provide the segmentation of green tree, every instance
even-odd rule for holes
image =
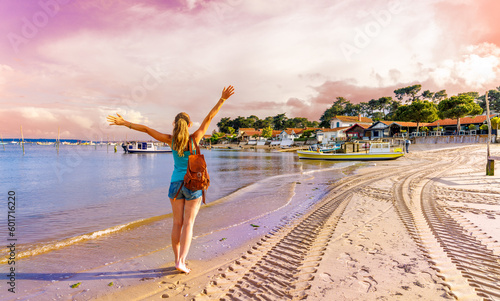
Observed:
[[[233,120],[233,122],[232,127],[236,129],[243,128],[253,128],[253,124],[252,121],[244,117],[240,116],[239,116]]]
[[[392,119],[392,120],[397,121],[408,121],[409,119],[408,115],[409,113],[408,105],[402,105],[398,107],[393,114]]]
[[[286,125],[287,118],[285,113],[281,114],[279,114],[273,117],[273,125],[274,129],[278,130],[282,130],[285,129]]]
[[[351,103],[343,97],[337,97],[330,108],[327,109],[320,118],[320,126],[325,127],[329,127],[330,125],[329,123],[332,118],[337,115],[344,115],[346,106]]]
[[[370,99],[372,100],[368,101],[369,116],[372,117],[374,117],[374,112],[379,109],[380,109],[380,105],[378,101],[379,100],[374,99]]]
[[[268,127],[270,127],[272,124],[273,118],[269,116],[264,119],[259,119],[254,123],[254,127],[257,129],[262,129]]]
[[[468,115],[477,115],[483,112],[482,108],[476,103],[474,101],[474,97],[470,95],[466,94],[459,94],[461,95],[451,97],[443,100],[438,104],[438,114],[440,118],[444,118],[457,119],[457,135],[460,130],[460,119]]]
[[[224,117],[217,123],[217,127],[218,127],[220,132],[227,133],[229,133],[228,128],[233,126],[233,123],[230,117]]]
[[[479,97],[479,93],[477,92],[465,92],[463,93],[459,93],[458,96],[463,95],[467,95],[473,97],[474,99],[478,99]]]
[[[228,127],[228,132],[231,136],[232,135],[235,133],[235,129],[232,127]]]
[[[417,133],[419,130],[419,124],[422,122],[430,122],[434,121],[438,118],[437,109],[435,104],[427,100],[416,100],[411,103],[408,107],[406,113],[406,117],[408,121],[412,121],[417,123]]]
[[[490,120],[492,128],[492,129],[495,128],[497,132],[497,136],[498,134],[498,130],[500,123],[500,117],[495,117]]]
[[[382,97],[378,99],[379,108],[384,114],[384,118],[386,114],[386,110],[388,110],[393,100],[392,97]]]
[[[352,104],[351,102],[347,102],[345,105],[342,113],[337,115],[350,116],[356,116],[359,114],[359,110],[360,110],[359,104]]]
[[[253,115],[250,116],[246,118],[248,127],[251,128],[255,128],[255,123],[260,119],[257,116]]]
[[[426,99],[428,100],[432,100],[434,96],[435,93],[431,92],[429,91],[431,90],[427,90],[423,92],[421,96]]]
[[[368,103],[366,102],[361,102],[359,103],[360,109],[360,114],[366,116],[370,113],[370,109]]]
[[[271,126],[266,126],[268,127],[263,128],[262,133],[262,137],[264,137],[268,139],[272,137],[273,128],[272,130]]]
[[[210,137],[211,144],[217,144],[220,139],[224,136],[224,133],[218,132],[213,132],[211,138]]]
[[[310,121],[309,125],[307,126],[317,128],[319,127],[319,122],[317,121]]]
[[[313,130],[308,130],[304,131],[301,135],[300,138],[303,138],[308,139],[313,134]]]
[[[439,91],[434,93],[433,100],[433,102],[438,103],[442,100],[447,98],[447,95],[446,90],[441,90]]]
[[[488,93],[488,97],[490,108],[490,110],[496,112],[500,112],[500,87],[496,87],[498,88],[495,90],[489,90]],[[485,112],[486,110],[486,106],[485,95],[482,95],[479,99],[479,103]]]
[[[401,106],[401,102],[397,100],[392,100],[389,106],[388,107],[388,112],[386,115],[385,119],[388,120],[398,120],[393,118],[395,118],[395,116],[396,110]]]
[[[410,100],[412,102],[419,99],[417,95],[418,93],[421,89],[421,85],[417,84],[418,85],[414,85],[394,90],[394,92],[397,98],[402,101],[406,97],[408,97],[408,99],[404,101]]]

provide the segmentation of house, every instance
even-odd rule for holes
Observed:
[[[460,130],[468,130],[470,125],[475,125],[475,130],[479,130],[480,126],[487,123],[487,115],[480,115],[478,116],[472,116],[460,118]],[[438,127],[443,127],[443,131],[450,134],[456,132],[457,128],[457,119],[441,119],[443,120],[438,120],[426,125],[431,129]],[[499,116],[500,114],[490,114],[490,119]]]
[[[392,121],[391,126],[390,124],[389,135],[391,137],[405,137],[409,134],[417,132],[417,123],[415,122],[414,122]],[[421,132],[420,128],[425,127],[423,126],[429,127],[430,123],[418,123],[418,129]]]
[[[340,140],[345,140],[346,136],[345,131],[349,127],[338,127],[340,128],[328,129],[320,129],[316,131],[316,135],[318,142],[320,142],[324,144],[328,144],[328,143]]]
[[[256,139],[254,138],[255,136],[260,137],[262,134],[262,129],[246,128],[241,128],[239,129],[238,130],[238,137],[240,137],[242,141],[246,141],[247,142],[252,139]]]
[[[390,130],[390,125],[394,122],[392,121],[377,121],[368,128],[366,130],[367,136],[371,137],[371,139],[382,138],[387,137],[391,137]]]
[[[365,124],[357,124],[357,123],[352,126],[346,129],[345,132],[347,137],[353,139],[361,138],[365,137],[365,132],[369,127],[369,125]]]
[[[388,137],[392,137],[405,136],[404,132],[405,133],[412,133],[417,132],[417,122],[392,121],[377,121],[366,130],[366,136],[368,136],[372,139]],[[420,128],[424,126],[429,126],[429,123],[419,123],[418,126],[420,132],[421,132]]]
[[[306,129],[296,128],[289,128],[280,132],[279,136],[278,134],[278,139],[281,140],[293,140],[300,137],[301,135],[305,130]]]
[[[372,119],[367,117],[363,117],[360,115],[356,116],[334,116],[330,121],[330,127],[331,129],[343,127],[348,127],[352,126],[357,123],[357,124],[366,125],[370,125],[373,123]]]

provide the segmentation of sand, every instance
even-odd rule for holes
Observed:
[[[495,176],[485,176],[486,145],[412,145],[409,154],[397,160],[371,163],[360,169],[346,168],[344,177],[339,181],[329,178],[328,172],[304,174],[292,185],[294,193],[270,213],[246,219],[227,227],[195,237],[187,263],[192,269],[191,274],[180,274],[173,269],[171,251],[168,247],[111,264],[104,264],[66,280],[40,284],[39,289],[23,293],[27,300],[301,300],[500,300],[500,171],[497,167]],[[500,155],[500,146],[492,145],[492,155]],[[83,282],[77,289],[68,287],[72,283]],[[216,205],[211,208],[216,219]],[[249,223],[260,226],[249,228]],[[316,191],[325,191],[319,196]]]

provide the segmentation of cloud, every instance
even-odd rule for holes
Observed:
[[[19,113],[20,112],[23,118],[28,119],[34,120],[42,122],[53,122],[57,120],[53,113],[48,110],[43,108],[27,107],[21,107],[23,108],[19,108]]]
[[[489,43],[484,43],[477,45],[470,45],[466,47],[462,56],[456,59],[448,59],[439,63],[437,67],[431,69],[429,74],[430,78],[435,81],[437,85],[444,87],[457,84],[473,89],[488,89],[496,87],[498,78],[500,78],[500,48],[493,44]]]
[[[234,85],[237,92],[223,107],[212,124],[213,129],[219,117],[230,117],[256,115],[262,118],[286,112],[288,117],[305,117],[316,121],[338,95],[357,102],[393,95],[394,89],[417,83],[432,91],[446,89],[451,94],[476,89],[485,89],[498,86],[500,27],[496,17],[500,2],[491,0],[385,1],[333,1],[329,0],[307,1],[180,0],[176,1],[145,0],[140,2],[91,0],[70,2],[49,19],[17,54],[13,54],[11,45],[0,46],[0,87],[2,108],[9,106],[10,115],[3,109],[3,122],[17,125],[7,127],[17,134],[18,122],[28,125],[32,108],[43,109],[36,119],[43,123],[37,126],[48,133],[59,122],[73,135],[92,129],[110,130],[103,123],[103,115],[121,111],[129,118],[145,123],[161,131],[170,131],[173,118],[180,111],[188,112],[194,122],[201,122],[217,101],[223,86]],[[22,32],[23,18],[30,19],[42,9],[39,4],[19,1],[1,3],[3,34]],[[348,44],[357,49],[347,58],[341,46]],[[112,128],[119,134],[125,133],[122,129]]]

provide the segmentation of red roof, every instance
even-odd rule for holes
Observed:
[[[272,132],[272,136],[275,137],[279,135],[279,133],[280,135],[282,131],[278,130],[273,130]]]
[[[396,121],[392,121],[391,124],[395,123],[403,127],[417,127],[417,124],[416,122],[410,122]],[[422,122],[418,124],[419,127],[425,126],[429,126],[431,124],[429,123],[424,123]]]
[[[262,130],[257,130],[253,128],[241,128],[239,129],[240,133],[245,133],[242,135],[247,136],[262,135]]]
[[[460,118],[460,123],[461,125],[468,124],[475,124],[482,123],[486,122],[487,116],[485,115],[481,115],[477,116]],[[457,119],[441,119],[443,120],[438,120],[432,123],[428,124],[428,126],[436,126],[439,122],[439,126],[454,125],[458,124],[457,123]],[[498,114],[490,114],[490,119],[496,116]]]
[[[348,127],[337,127],[339,128],[327,129],[322,129],[319,131],[326,132],[336,132],[344,130],[350,128]]]
[[[355,124],[347,129],[347,130],[344,131],[347,132],[355,128],[355,127],[359,127],[363,129],[366,129],[370,127],[367,125],[361,124],[357,124],[357,123]]]
[[[295,134],[300,134],[304,132],[305,129],[301,128],[288,128],[284,130],[287,134],[291,135],[292,134],[292,130]]]
[[[367,117],[357,116],[335,116],[331,119],[335,119],[336,118],[344,122],[352,122],[369,123],[373,123],[372,119]]]

